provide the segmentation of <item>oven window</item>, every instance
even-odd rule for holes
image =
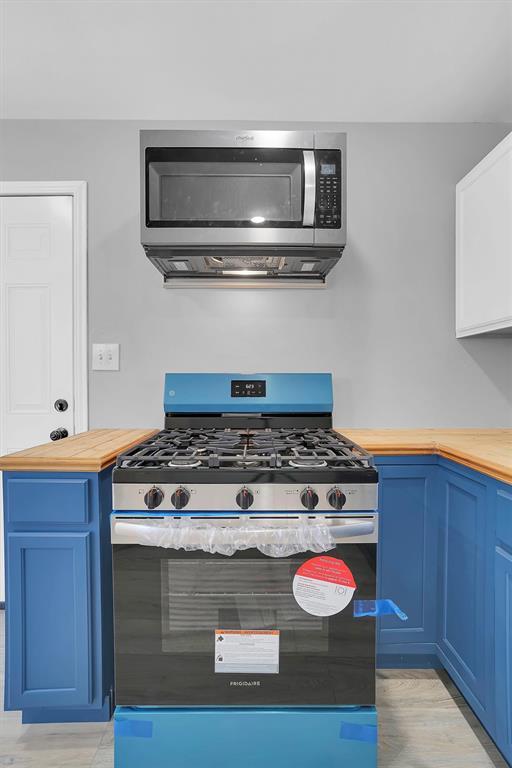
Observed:
[[[303,560],[246,559],[242,560],[208,560],[191,558],[186,560],[161,560],[162,652],[171,654],[212,653],[215,629],[236,629],[249,630],[276,629],[280,631],[280,653],[327,653],[329,645],[328,623],[326,619],[309,615],[298,606],[292,592],[293,576]]]
[[[201,149],[170,149],[146,149],[146,162],[147,226],[241,226],[254,227],[277,226],[302,226],[302,152],[297,150]]]

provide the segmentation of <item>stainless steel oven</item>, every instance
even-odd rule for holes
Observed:
[[[187,706],[233,705],[246,706],[375,705],[375,619],[357,614],[358,601],[374,600],[378,530],[378,514],[271,515],[208,516],[206,539],[198,516],[185,544],[169,546],[169,529],[180,534],[179,526],[188,524],[186,516],[115,514],[112,519],[114,586],[116,699],[118,705]],[[334,548],[276,556],[275,541],[285,548],[303,525],[328,527]],[[244,545],[229,556],[220,553],[242,528]]]
[[[320,283],[339,258],[346,243],[346,134],[306,131],[180,131],[150,130],[141,132],[141,240],[148,256],[170,284],[202,282],[270,281]]]

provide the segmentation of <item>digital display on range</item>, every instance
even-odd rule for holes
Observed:
[[[266,380],[231,380],[231,397],[266,397]]]
[[[321,175],[336,175],[336,166],[335,164],[327,163],[321,163],[320,166],[320,171]]]

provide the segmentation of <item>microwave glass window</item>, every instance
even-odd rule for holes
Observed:
[[[275,163],[255,166],[247,163],[232,163],[227,173],[225,165],[214,163],[169,163],[153,165],[150,169],[150,174],[154,179],[153,186],[158,189],[157,198],[159,205],[155,218],[165,221],[250,221],[257,224],[267,221],[299,221],[301,217],[301,169],[299,164]]]
[[[280,631],[280,649],[282,653],[326,653],[329,647],[328,623],[326,619],[310,615],[301,609],[294,598],[292,590],[293,576],[303,560],[288,559],[284,560],[259,559],[249,560],[208,560],[191,558],[183,561],[161,560],[162,652],[172,654],[207,653],[211,651],[215,629],[276,629]]]
[[[271,221],[277,226],[300,226],[302,221],[303,153],[298,150],[202,148],[146,149],[146,186],[147,202],[146,217],[148,226],[268,226]]]

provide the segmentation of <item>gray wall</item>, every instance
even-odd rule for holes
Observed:
[[[160,426],[163,376],[165,371],[332,371],[335,378],[336,424],[361,427],[512,426],[512,340],[504,338],[454,339],[454,184],[512,128],[504,124],[350,124],[340,127],[348,132],[348,245],[325,290],[163,290],[160,275],[146,259],[139,243],[138,128],[170,124],[123,121],[3,121],[1,138],[0,175],[5,180],[87,179],[89,186],[89,342],[121,342],[121,369],[119,373],[90,372],[90,426]]]
[[[2,2],[2,61],[0,83],[2,117],[13,119],[105,119],[200,120],[207,119],[240,120],[316,120],[372,122],[506,122],[512,120],[512,3],[483,0],[374,0],[358,1],[220,0],[117,0],[108,2],[37,0]]]

